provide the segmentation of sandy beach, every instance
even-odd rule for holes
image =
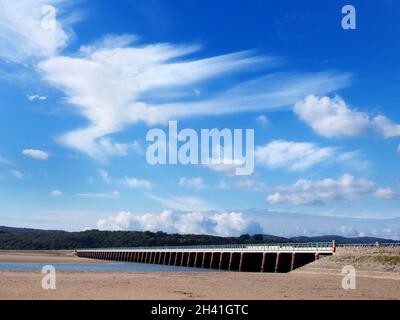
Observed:
[[[0,263],[49,263],[70,263],[79,264],[83,263],[87,264],[96,263],[102,263],[102,261],[95,260],[89,259],[78,258],[73,251],[0,251]]]
[[[379,277],[364,273],[357,278],[357,290],[343,290],[341,284],[343,276],[332,270],[326,273],[302,270],[288,274],[252,273],[239,273],[235,272],[217,273],[131,273],[57,272],[57,289],[53,291],[46,291],[42,289],[41,284],[43,274],[34,272],[0,272],[0,299],[53,299],[57,300],[70,299],[136,299],[155,300],[178,299],[254,299],[258,300],[273,299],[400,299],[400,279],[387,278],[385,274]],[[0,252],[0,262],[11,261],[15,262],[76,263],[99,263],[97,261],[75,258],[71,252],[49,252],[39,253],[17,252],[11,253]]]
[[[26,272],[1,272],[0,277],[0,299],[137,299],[154,300],[177,299],[238,299],[242,300],[251,299],[261,300],[270,299],[400,299],[400,281],[396,280],[361,277],[357,278],[357,290],[343,290],[341,286],[342,276],[318,274],[300,274],[220,273],[61,273],[57,273],[57,289],[53,291],[46,291],[41,288],[42,274]]]

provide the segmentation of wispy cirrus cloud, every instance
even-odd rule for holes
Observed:
[[[34,61],[55,55],[66,46],[71,35],[70,24],[73,20],[65,19],[61,19],[60,15],[64,8],[73,2],[69,0],[20,0],[16,1],[0,0],[0,59],[21,64],[27,64],[31,61]]]
[[[85,193],[80,193],[76,194],[80,197],[87,198],[115,198],[119,196],[121,192],[117,191],[111,191],[113,192],[103,193],[105,192]]]
[[[193,87],[210,80],[225,77],[230,74],[246,74],[257,68],[263,70],[279,67],[280,62],[275,57],[259,55],[252,51],[243,51],[202,59],[189,59],[189,55],[200,50],[199,46],[183,46],[159,43],[147,45],[137,45],[134,35],[109,36],[103,41],[91,46],[82,47],[78,55],[51,57],[41,62],[38,67],[44,79],[64,92],[67,100],[84,117],[89,120],[89,126],[68,132],[59,139],[61,143],[97,158],[115,154],[115,144],[108,136],[124,130],[130,125],[141,122],[152,125],[165,122],[170,119],[178,119],[201,115],[212,115],[279,108],[290,105],[310,92],[327,93],[345,86],[349,79],[348,75],[330,72],[323,72],[314,74],[288,73],[274,73],[216,91],[206,97],[193,92]],[[104,148],[106,138],[108,148]]]

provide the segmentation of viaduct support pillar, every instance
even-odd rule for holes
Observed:
[[[214,260],[214,252],[212,252],[211,255],[210,264],[210,268],[214,267],[213,266]]]
[[[237,270],[240,272],[242,271],[243,263],[244,263],[243,258],[244,260],[244,254],[243,251],[240,255],[239,269]]]
[[[176,266],[178,262],[178,259],[182,259],[179,257],[179,254],[181,253],[177,252],[175,254],[174,264],[172,265]]]
[[[290,270],[293,271],[296,267],[296,254],[294,251],[292,254],[291,265]]]
[[[261,268],[260,272],[265,272],[266,261],[267,255],[264,251],[262,258]]]
[[[280,261],[281,253],[277,253],[276,258],[275,269],[275,273],[277,273],[279,269],[279,265]]]
[[[194,267],[198,266],[197,265],[198,256],[198,252],[196,252],[195,255],[194,263]]]

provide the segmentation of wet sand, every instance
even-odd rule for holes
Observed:
[[[102,263],[102,261],[95,260],[91,259],[87,259],[79,258],[75,255],[73,251],[0,251],[0,263],[50,263],[70,263],[79,264],[86,263],[84,264],[98,263]]]

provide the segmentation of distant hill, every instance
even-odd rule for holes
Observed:
[[[263,238],[264,242],[281,242],[279,243],[286,242],[293,242],[288,238],[282,237],[271,235],[263,235]]]
[[[369,244],[378,242],[381,243],[396,243],[396,241],[388,239],[377,238],[373,237],[360,237],[348,238],[340,236],[334,235],[327,235],[327,236],[305,237],[294,237],[290,238],[291,241],[296,242],[329,242],[333,240],[335,240],[337,244]]]
[[[24,228],[8,227],[4,226],[0,226],[0,233],[63,233],[66,231],[56,230],[44,230],[38,229]]]
[[[106,231],[92,230],[80,232],[70,232],[55,230],[43,230],[20,228],[0,227],[0,250],[54,250],[84,248],[114,247],[165,246],[210,245],[264,243],[301,242],[328,242],[336,239],[338,244],[360,243],[372,243],[379,242],[384,243],[395,242],[392,240],[373,238],[348,238],[332,235],[316,237],[300,237],[286,238],[269,235],[243,235],[239,237],[222,237],[207,235],[194,235],[168,234],[163,232],[115,231],[116,232]]]

